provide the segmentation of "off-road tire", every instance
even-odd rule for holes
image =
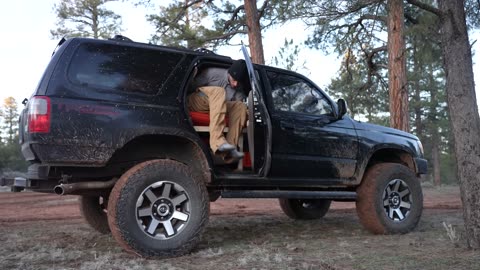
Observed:
[[[93,196],[81,195],[79,201],[79,205],[81,214],[89,225],[94,229],[102,234],[106,234],[110,233],[110,229],[108,223],[108,219],[106,211],[107,211],[107,206],[108,198],[97,196]]]
[[[319,199],[292,199],[280,198],[279,200],[280,206],[284,213],[289,217],[293,219],[306,220],[318,219],[325,216],[329,209],[331,204],[331,200]]]
[[[206,187],[202,181],[195,178],[189,168],[180,162],[169,160],[152,160],[138,164],[123,174],[114,187],[110,195],[108,206],[108,220],[114,239],[127,251],[143,257],[173,257],[183,255],[189,252],[199,241],[209,218],[209,197]],[[173,213],[184,211],[179,214],[189,217],[183,221],[171,219],[169,228],[182,224],[181,229],[173,228],[175,233],[172,237],[168,238],[167,224],[154,225],[154,213],[159,218],[160,211],[152,200],[160,202],[164,198],[172,199],[172,208],[166,207]],[[189,211],[181,210],[177,211],[178,204],[175,200],[180,196],[184,197],[182,205],[188,203]],[[175,198],[169,198],[170,195],[164,196],[164,193],[171,194],[176,192],[175,187],[181,188],[182,193]],[[148,205],[150,213],[146,217],[141,213],[145,208],[139,208],[139,203]],[[162,187],[161,193],[154,189],[159,186]],[[158,232],[162,230],[166,231],[164,235]],[[151,221],[143,223],[145,218]],[[171,186],[167,189],[167,184]],[[152,226],[152,232],[149,231]]]
[[[375,234],[402,234],[412,231],[417,225],[421,217],[423,206],[423,195],[420,183],[414,172],[407,167],[403,165],[392,163],[382,163],[374,165],[368,169],[359,188],[357,190],[356,210],[361,223],[366,229]]]

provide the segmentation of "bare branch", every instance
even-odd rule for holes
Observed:
[[[409,14],[407,13],[405,13],[404,16],[408,21],[414,24],[418,24],[419,22],[418,20]]]
[[[212,38],[207,39],[207,41],[211,41],[217,39],[226,39],[233,36],[237,34],[248,34],[248,32],[243,30],[238,30],[236,31],[230,32],[223,35],[222,35]]]
[[[238,14],[241,10],[244,10],[244,5],[239,5],[232,13],[232,15],[229,20],[225,22],[225,26],[224,26],[223,30],[225,30],[232,25],[233,21],[237,18]],[[225,11],[223,11],[226,13],[229,13]]]
[[[78,23],[79,23],[91,26],[92,24],[93,23],[80,19],[71,18],[67,19],[73,22]]]
[[[386,51],[387,51],[387,46],[380,46],[382,47],[378,47],[371,50],[370,51],[371,54],[375,54],[379,52]]]
[[[187,3],[181,8],[184,10],[185,10],[196,4],[203,2],[205,1],[203,0],[196,0],[189,3]],[[209,2],[208,0],[207,2]]]
[[[191,2],[190,2],[183,5],[181,10],[179,11],[177,15],[173,21],[174,22],[176,23],[177,22],[183,17],[187,9],[196,4],[203,2],[203,0],[196,0]]]
[[[422,2],[418,0],[407,0],[407,2],[417,7],[430,12],[442,18],[444,13],[439,9],[433,6]]]
[[[387,17],[385,16],[373,15],[367,14],[363,14],[358,20],[358,22],[360,22],[364,20],[373,20],[380,21],[386,23],[387,23]]]
[[[259,10],[259,14],[258,18],[264,17],[263,16],[265,11],[268,6],[270,0],[265,0],[263,4],[262,3],[262,7]]]

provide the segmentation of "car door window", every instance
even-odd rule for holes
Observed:
[[[301,78],[285,74],[272,72],[267,72],[272,91],[271,93],[274,109],[277,111],[291,112],[315,115],[333,115],[333,110],[329,101],[324,97],[322,93],[307,81],[306,81]]]

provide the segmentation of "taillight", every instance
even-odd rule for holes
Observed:
[[[35,96],[29,101],[28,120],[28,129],[30,133],[47,133],[50,131],[51,111],[51,105],[50,98],[43,96]]]

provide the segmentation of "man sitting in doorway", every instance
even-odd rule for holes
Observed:
[[[193,83],[195,92],[188,96],[188,106],[189,110],[198,112],[209,113],[210,117],[210,122],[209,126],[210,134],[210,146],[214,154],[222,154],[227,163],[237,162],[245,155],[241,152],[237,151],[238,140],[247,119],[247,108],[243,100],[245,99],[249,89],[248,76],[246,65],[244,60],[235,60],[229,69],[214,67],[208,68],[197,75]],[[223,134],[226,116],[228,116],[228,132],[226,138]]]

